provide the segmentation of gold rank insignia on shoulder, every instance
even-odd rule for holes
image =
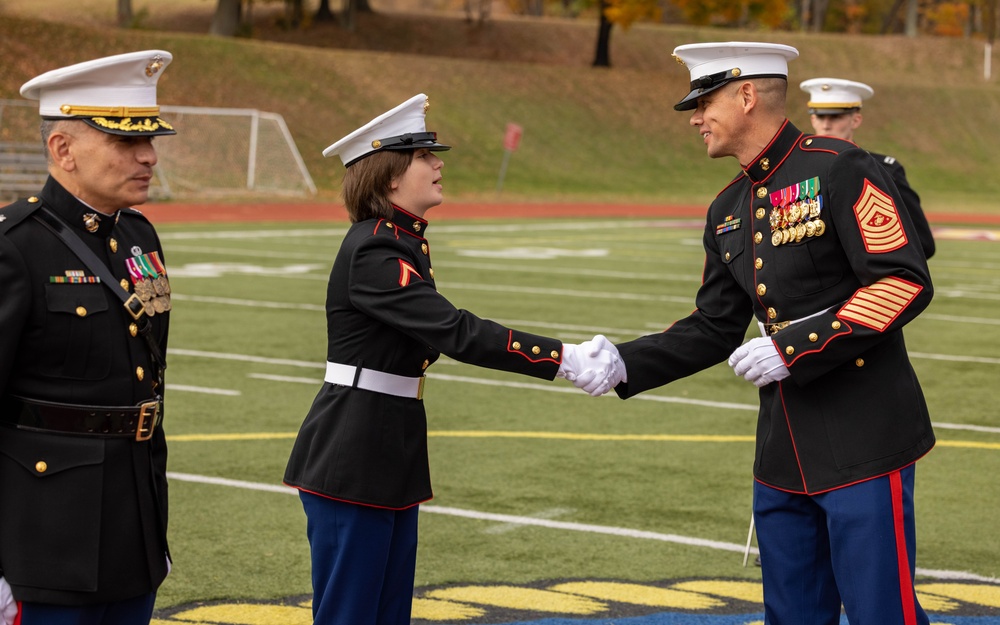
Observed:
[[[908,241],[902,226],[892,197],[874,185],[866,179],[864,188],[861,195],[855,204],[854,209],[864,242],[867,251],[872,254],[889,252],[906,245]]]

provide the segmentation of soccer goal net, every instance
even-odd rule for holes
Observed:
[[[156,139],[158,162],[150,195],[157,199],[257,195],[306,196],[316,194],[316,187],[281,115],[252,109],[190,107],[160,105],[161,115],[178,130],[178,135]],[[36,150],[40,142],[37,104],[28,101],[0,100],[0,141],[9,152],[21,144],[26,151]]]

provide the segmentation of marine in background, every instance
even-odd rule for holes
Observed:
[[[863,123],[862,102],[875,94],[873,88],[863,83],[837,78],[813,78],[800,83],[800,88],[811,95],[808,104],[811,123],[816,134],[836,137],[854,142],[854,133]],[[904,168],[895,157],[871,152],[873,156],[890,174],[912,219],[915,231],[925,255],[929,259],[934,255],[936,248],[932,231],[921,205],[919,196],[908,182]]]

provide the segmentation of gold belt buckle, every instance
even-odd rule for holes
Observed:
[[[145,309],[142,300],[134,293],[123,303],[126,310],[133,319],[137,321],[145,314]]]
[[[790,325],[790,321],[783,321],[770,324],[768,324],[767,329],[769,335],[773,335]]]
[[[156,426],[159,409],[159,400],[141,403],[136,431],[136,441],[142,442],[150,439]]]
[[[421,376],[418,384],[418,388],[416,396],[416,400],[422,400],[423,395],[426,376]]]

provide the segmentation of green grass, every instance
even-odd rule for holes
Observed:
[[[269,12],[261,8],[255,39],[227,39],[205,36],[212,3],[189,1],[151,5],[145,30],[109,30],[111,8],[95,1],[44,3],[7,0],[9,15],[0,18],[0,98],[17,98],[19,85],[42,71],[107,54],[151,47],[169,49],[176,58],[159,83],[161,104],[255,108],[283,115],[323,199],[336,199],[342,170],[338,162],[322,158],[320,151],[348,132],[419,91],[431,96],[428,125],[455,149],[446,156],[445,183],[452,199],[492,197],[503,155],[502,134],[508,121],[525,127],[521,146],[511,159],[503,188],[506,200],[628,201],[706,203],[738,168],[734,160],[710,161],[686,114],[671,109],[687,89],[688,73],[669,57],[674,45],[721,39],[771,39],[797,46],[802,56],[790,64],[789,116],[802,130],[810,130],[800,81],[819,75],[841,76],[870,82],[877,94],[865,107],[865,122],[855,139],[863,146],[898,157],[929,212],[997,212],[1000,129],[995,122],[1000,109],[998,77],[984,81],[982,43],[975,40],[747,32],[645,25],[612,34],[612,69],[589,67],[596,28],[590,20],[496,20],[479,30],[454,17],[384,13],[363,19],[356,34],[321,25],[290,32],[275,27]],[[211,168],[211,152],[205,147],[206,168]]]
[[[750,509],[756,391],[722,364],[647,395],[732,403],[735,409],[641,399],[589,398],[563,381],[543,382],[444,360],[430,368],[426,391],[435,506],[668,533],[740,544],[745,540]],[[325,352],[324,302],[326,277],[345,224],[278,224],[160,227],[175,295],[167,385],[167,422],[171,471],[275,485],[280,482],[293,437],[320,383]],[[601,331],[617,341],[659,329],[690,312],[702,262],[699,230],[646,220],[432,221],[430,238],[439,289],[456,305],[527,330],[577,342]],[[677,544],[532,527],[518,527],[429,513],[422,514],[416,585],[534,582],[568,578],[650,581],[691,578],[759,579],[759,568],[742,568],[740,554]],[[173,480],[170,535],[176,567],[160,590],[160,609],[198,601],[281,599],[311,592],[304,515],[295,496]],[[996,330],[1000,250],[995,243],[942,241],[931,265],[938,295],[926,313],[906,328],[907,341],[935,422],[1000,428],[995,398],[1000,338]],[[1000,577],[1000,546],[992,539],[998,507],[992,494],[1000,465],[1000,434],[938,428],[939,447],[917,465],[918,566]],[[555,248],[564,254],[546,260],[471,256],[514,248]],[[661,438],[679,435],[731,435],[745,438],[734,442],[686,442]],[[189,273],[200,263],[231,263],[230,270],[217,277],[195,277]],[[189,435],[272,434],[260,440],[189,440]],[[180,385],[240,391],[236,397],[179,390]],[[608,435],[658,435],[658,440],[613,440]],[[252,362],[221,358],[218,353],[277,360]],[[477,384],[476,380],[532,385],[528,388]],[[487,434],[497,432],[538,434],[500,437]],[[605,256],[569,255],[606,249]],[[230,236],[209,238],[214,231],[227,231]],[[285,307],[263,308],[262,301]]]

